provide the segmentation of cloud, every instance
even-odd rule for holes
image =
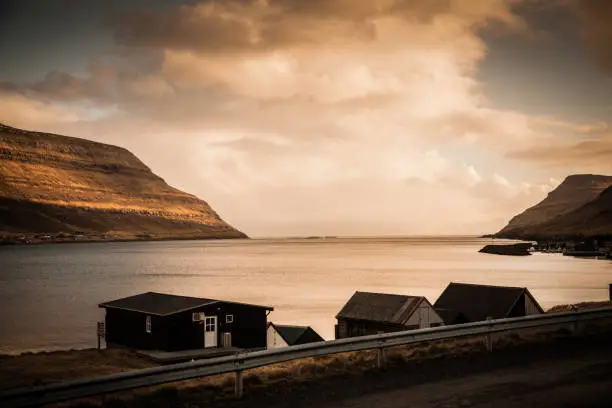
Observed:
[[[565,170],[566,174],[590,172],[601,173],[612,172],[612,163],[610,159],[612,152],[612,125],[605,121],[598,121],[590,123],[576,123],[556,118],[535,116],[529,119],[533,124],[542,130],[547,129],[551,134],[547,137],[540,137],[534,143],[521,145],[507,150],[506,157],[525,163],[532,163],[544,168],[552,169],[557,171],[561,169]]]
[[[292,186],[281,187],[273,186],[229,194],[207,189],[212,202],[224,202],[224,212],[232,217],[236,225],[257,235],[266,235],[267,230],[276,235],[320,235],[429,234],[479,234],[503,226],[516,211],[521,211],[544,198],[555,185],[546,183],[536,184],[523,183],[515,185],[500,183],[501,176],[480,179],[476,182],[468,176],[460,183],[454,175],[448,174],[448,178],[425,181],[421,179],[389,180],[356,178],[332,182],[324,185]],[[449,171],[462,172],[463,166],[449,166]],[[258,214],[258,219],[253,219],[252,214]],[[263,221],[267,229],[260,228]],[[468,173],[470,166],[464,166]]]
[[[514,158],[536,163],[542,166],[548,166],[554,168],[559,168],[568,169],[569,173],[594,172],[612,172],[612,163],[609,158],[612,157],[612,132],[609,131],[597,137],[590,137],[585,140],[580,140],[568,143],[561,143],[553,145],[535,147],[530,149],[523,149],[510,153],[509,156]]]
[[[481,26],[493,21],[501,22],[509,27],[523,27],[523,21],[510,11],[507,0],[474,0],[469,3],[459,0],[431,0],[426,2],[415,0],[371,0],[363,3],[345,0],[314,0],[310,1],[288,0],[229,0],[218,2],[208,1],[193,5],[184,5],[167,12],[136,10],[124,14],[113,23],[115,38],[118,43],[131,47],[135,46],[207,52],[267,51],[295,46],[342,44],[356,40],[362,41],[375,40],[380,34],[379,22],[391,18],[431,24],[436,18],[447,17],[464,26]]]
[[[612,74],[612,43],[612,2],[605,0],[570,0],[570,3],[582,24],[581,23],[582,36],[588,49],[595,59],[607,73]]]
[[[31,99],[16,93],[4,92],[0,92],[0,111],[2,114],[0,121],[10,125],[40,128],[47,126],[73,122],[77,122],[82,119],[77,112],[67,107],[51,103],[45,103],[39,100]]]
[[[207,1],[175,8],[166,13],[135,10],[112,24],[121,55],[111,64],[92,64],[86,76],[53,71],[39,81],[27,84],[3,83],[0,106],[18,106],[12,110],[0,110],[0,114],[20,126],[78,136],[127,147],[173,185],[205,198],[228,220],[253,235],[297,232],[342,234],[347,233],[477,233],[497,230],[511,214],[544,197],[546,188],[523,182],[534,177],[529,159],[516,170],[504,154],[518,146],[537,148],[550,141],[547,129],[556,126],[539,122],[528,114],[491,108],[475,74],[487,51],[478,31],[496,25],[519,31],[523,24],[509,1],[415,0],[373,0],[368,2],[341,0]],[[464,158],[454,150],[467,151]]]

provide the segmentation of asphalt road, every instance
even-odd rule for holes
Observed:
[[[518,408],[523,407],[612,407],[612,353],[609,346],[606,350],[586,350],[584,354],[565,358],[532,361],[508,368],[501,367],[484,373],[471,373],[467,369],[464,376],[445,380],[371,393],[326,404],[326,407],[360,408],[371,407],[383,408],[414,407],[424,408],[443,407],[447,408],[464,407]]]
[[[504,408],[527,407],[612,407],[612,337],[594,339],[568,340],[552,344],[527,346],[488,354],[483,354],[405,364],[389,368],[384,372],[372,371],[365,373],[341,376],[305,385],[288,385],[286,389],[263,393],[253,390],[240,401],[225,401],[225,407],[277,407],[358,408],[373,407],[380,408],[487,407]]]

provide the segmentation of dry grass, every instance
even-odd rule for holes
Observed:
[[[155,366],[148,361],[127,350],[110,349],[104,350],[89,349],[85,350],[75,350],[37,353],[27,353],[16,356],[0,356],[0,389],[7,389],[41,385],[66,380],[110,374],[131,370],[140,369]]]
[[[597,302],[583,302],[575,304],[559,305],[553,307],[546,312],[548,313],[554,313],[575,311],[608,307],[612,306],[612,301],[601,301]]]
[[[4,388],[45,383],[62,380],[106,374],[148,367],[152,364],[125,350],[84,350],[78,351],[30,354],[13,357],[3,357],[0,361],[0,382]],[[306,358],[245,371],[244,384],[246,391],[260,389],[265,391],[288,390],[301,384],[332,377],[358,375],[377,368],[377,351],[368,350],[334,355]],[[191,406],[204,404],[209,401],[233,397],[234,374],[225,374],[113,394],[108,396],[91,398],[61,405],[94,406],[102,405],[115,407],[139,406]],[[386,367],[401,367],[430,360],[456,358],[467,355],[486,352],[484,335],[451,340],[435,341],[422,344],[393,347],[385,350]],[[610,322],[587,323],[576,327],[561,325],[521,330],[510,334],[502,333],[492,335],[493,349],[498,350],[530,344],[548,343],[575,335],[574,330],[579,330],[582,335],[610,330]]]
[[[344,353],[330,356],[307,358],[249,370],[244,376],[244,386],[247,392],[259,389],[275,391],[282,390],[289,390],[302,384],[333,377],[360,375],[377,368],[377,352],[370,350],[365,351]],[[115,407],[154,407],[177,406],[186,407],[206,405],[207,401],[223,400],[233,398],[234,380],[233,373],[220,376],[211,377],[120,393],[103,399],[99,397],[80,401],[75,404],[80,407],[96,407],[101,405]],[[401,346],[390,348],[385,351],[386,367],[400,367],[429,360],[453,358],[476,353],[483,353],[486,349],[483,336],[454,340],[436,341],[425,344]],[[565,337],[569,334],[568,330],[555,329],[548,333],[519,335],[513,334],[494,338],[494,349],[513,347],[536,342],[549,341],[559,337]]]

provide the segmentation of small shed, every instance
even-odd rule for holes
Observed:
[[[337,322],[335,333],[336,339],[374,334],[431,327],[443,325],[443,321],[426,297],[366,292],[357,291],[349,300],[336,316]]]
[[[523,316],[544,313],[541,307],[527,288],[483,285],[451,282],[436,301],[434,305],[435,309],[449,320],[445,320],[445,324],[453,324],[469,322],[483,321],[490,317],[494,319]],[[452,316],[461,320],[450,320]]]
[[[324,341],[324,339],[315,331],[309,326],[279,325],[272,322],[268,323],[267,336],[267,348],[270,349],[310,343]]]
[[[220,347],[235,347],[247,349],[266,347],[266,338],[267,316],[273,307],[204,298],[181,296],[151,292],[148,292],[103,303],[98,306],[105,309],[105,339],[108,347],[121,346],[144,350],[178,351]]]

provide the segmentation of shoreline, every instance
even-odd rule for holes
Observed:
[[[32,238],[25,240],[14,238],[25,234],[18,234],[2,235],[0,231],[0,247],[7,246],[16,246],[58,244],[87,243],[130,242],[174,241],[221,240],[275,240],[290,241],[294,240],[303,241],[328,241],[351,240],[368,240],[372,239],[393,240],[421,240],[424,242],[434,239],[484,239],[483,236],[475,235],[388,235],[372,236],[368,235],[360,236],[259,236],[252,237],[245,234],[242,236],[235,236],[231,235],[225,236],[179,236],[157,237],[144,238],[134,235],[134,237],[96,238],[92,239],[84,238],[74,239],[73,237],[67,238],[52,238],[48,239]],[[522,241],[517,239],[506,239],[510,241]]]
[[[80,239],[68,238],[52,238],[48,239],[36,238],[32,238],[24,240],[17,240],[13,238],[9,241],[6,241],[7,237],[0,236],[0,247],[45,245],[60,244],[77,244],[123,242],[148,242],[171,241],[195,241],[208,240],[212,241],[223,240],[249,240],[252,238],[246,236],[179,236],[157,237],[129,237],[103,238],[84,238]],[[3,237],[5,241],[2,241]]]

